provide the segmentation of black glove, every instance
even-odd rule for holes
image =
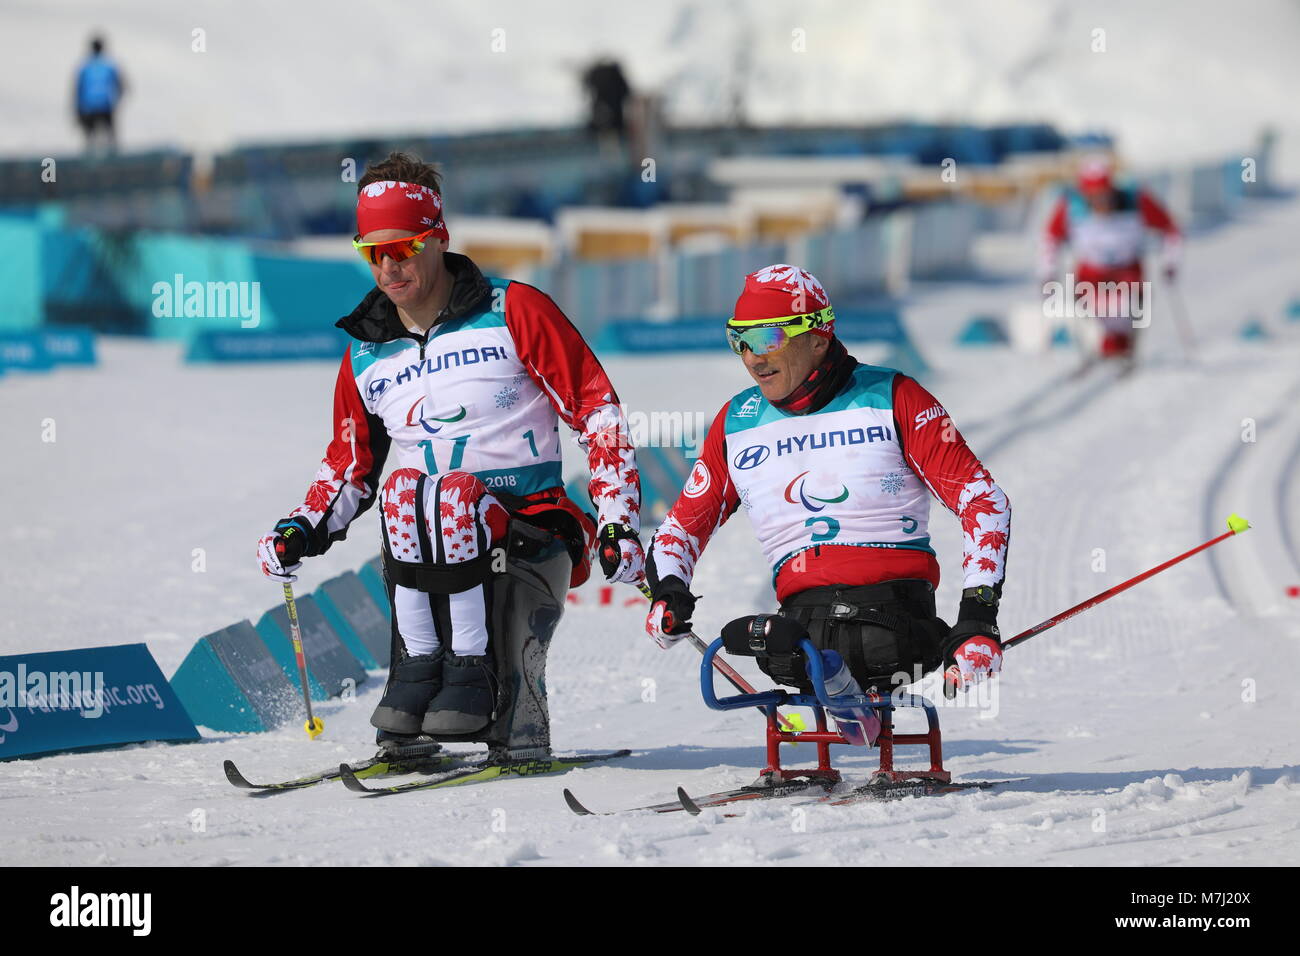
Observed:
[[[600,527],[597,537],[597,554],[603,572],[607,580],[632,583],[640,580],[644,572],[644,553],[638,533],[627,523],[608,522]]]
[[[944,666],[952,663],[952,656],[956,649],[967,639],[973,636],[987,636],[1000,646],[1000,631],[997,625],[997,608],[986,605],[973,598],[965,597],[960,604],[957,621],[952,628],[944,646]]]
[[[297,563],[310,551],[310,542],[305,521],[300,518],[287,518],[277,522],[274,528],[276,536],[274,544],[276,554],[284,568]]]
[[[667,634],[685,634],[691,630],[690,620],[697,600],[696,596],[692,595],[682,580],[675,576],[670,575],[654,583],[651,602],[653,606],[662,602],[665,607],[662,619],[663,632]]]

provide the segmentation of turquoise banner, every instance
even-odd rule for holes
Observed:
[[[0,760],[23,756],[158,740],[199,740],[199,732],[144,644],[132,644],[0,657]]]

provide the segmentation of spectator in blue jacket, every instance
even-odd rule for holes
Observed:
[[[116,139],[114,127],[114,112],[125,90],[125,83],[118,67],[104,52],[104,40],[98,36],[91,38],[90,54],[78,70],[75,87],[75,107],[78,121],[86,137],[86,149],[88,153],[95,151],[95,144],[101,130],[109,153],[116,152]]]

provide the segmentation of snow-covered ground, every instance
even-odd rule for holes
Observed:
[[[131,86],[118,121],[127,148],[167,145],[206,151],[244,142],[461,131],[582,122],[581,70],[601,53],[620,59],[634,88],[659,94],[677,122],[725,122],[739,93],[752,123],[882,122],[901,119],[987,123],[1043,120],[1072,133],[1101,130],[1117,133],[1124,153],[1144,166],[1210,158],[1249,148],[1265,123],[1300,137],[1293,96],[1300,85],[1300,8],[1291,0],[1253,0],[1233,7],[1218,0],[1182,0],[1172,16],[1169,4],[1126,0],[888,0],[866,3],[843,0],[671,0],[642,4],[579,0],[428,4],[405,0],[375,0],[360,7],[345,0],[203,0],[161,5],[150,0],[7,0],[0,38],[0,155],[64,155],[82,146],[70,109],[72,77],[92,31],[103,31]]]
[[[253,736],[208,733],[200,744],[145,746],[0,764],[0,844],[6,864],[833,864],[1300,864],[1300,600],[1284,596],[1300,579],[1300,323],[1281,322],[1282,305],[1295,295],[1300,202],[1253,203],[1239,222],[1189,242],[1184,295],[1200,341],[1198,361],[1182,361],[1171,320],[1156,316],[1139,373],[1108,385],[1103,373],[1065,380],[1078,359],[1066,349],[1041,357],[949,345],[968,317],[1024,303],[1027,287],[1010,280],[938,285],[918,290],[907,320],[936,373],[929,383],[1014,501],[1014,527],[1002,621],[1014,633],[1218,532],[1230,509],[1250,517],[1257,527],[1008,653],[996,709],[944,708],[947,763],[959,779],[1015,779],[998,791],[837,808],[778,801],[748,807],[745,816],[573,817],[559,796],[569,786],[596,808],[616,808],[749,782],[764,759],[756,714],[707,711],[696,688],[698,657],[687,645],[663,653],[643,636],[641,608],[586,601],[569,609],[552,649],[549,676],[557,750],[634,749],[620,765],[377,800],[354,796],[335,784],[258,800],[228,786],[220,763],[233,758],[250,778],[282,778],[367,754],[380,674],[352,702],[321,705],[328,733],[313,743],[297,728]],[[275,604],[279,592],[254,570],[254,542],[304,491],[327,438],[334,367],[328,364],[186,368],[173,345],[104,341],[100,368],[0,380],[0,443],[9,514],[0,533],[6,611],[0,620],[0,654],[144,640],[169,675],[198,636]],[[632,410],[712,412],[747,380],[731,355],[609,360],[610,371]],[[717,536],[699,569],[697,631],[708,635],[734,616],[773,605],[768,574],[740,515]],[[305,567],[302,592],[377,551],[368,515],[351,539]],[[955,609],[960,551],[956,521],[936,507],[933,532],[945,569],[940,613]],[[1262,345],[1235,337],[1241,320],[1259,312],[1276,334]],[[861,780],[872,758],[836,750],[844,770]],[[1256,422],[1257,441],[1242,442],[1244,419]],[[41,441],[45,419],[54,419],[57,441]],[[206,830],[191,829],[193,810],[205,811]]]

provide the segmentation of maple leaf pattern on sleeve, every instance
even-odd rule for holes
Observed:
[[[728,406],[724,406],[712,423],[699,458],[695,464],[686,485],[652,539],[648,560],[654,562],[655,573],[659,579],[672,575],[677,577],[689,586],[697,563],[710,538],[736,510],[740,503],[739,495],[731,482],[726,460],[724,427]]]
[[[598,513],[598,524],[625,523],[639,531],[641,498],[639,473],[626,419],[610,380],[582,336],[553,301],[541,291],[522,283],[512,282],[506,294],[505,318],[519,357],[530,376],[546,394],[562,420],[578,433],[578,442],[585,448],[591,477],[589,491]]]
[[[894,393],[895,423],[908,463],[941,502],[958,517],[962,530],[964,587],[994,586],[1003,580],[1009,545],[1011,509],[1008,498],[971,450],[938,401],[915,380],[900,374],[895,378]]]

